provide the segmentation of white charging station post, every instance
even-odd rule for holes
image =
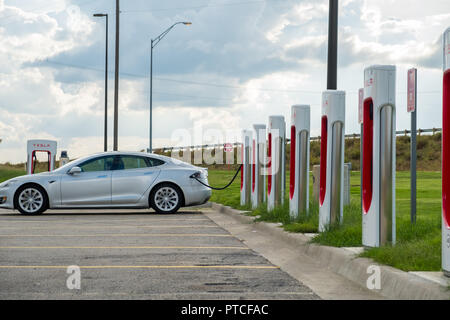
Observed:
[[[47,153],[48,159],[48,171],[53,171],[55,167],[56,154],[57,150],[57,142],[50,140],[29,140],[27,143],[27,174],[34,174],[37,158],[36,154],[39,152]]]
[[[290,167],[290,185],[289,196],[290,200],[289,209],[291,219],[296,219],[299,214],[307,214],[309,209],[309,168],[310,146],[310,105],[292,105],[291,110]]]
[[[269,116],[268,135],[268,150],[267,154],[268,160],[264,162],[268,164],[268,172],[267,201],[268,210],[272,211],[275,207],[280,206],[284,203],[285,183],[285,132],[286,128],[285,121],[283,116]]]
[[[257,208],[260,204],[264,202],[266,198],[265,187],[265,177],[263,168],[263,164],[265,152],[266,136],[266,124],[253,124],[253,137],[251,159],[252,173],[252,177],[251,181],[252,185],[251,190],[251,201],[253,209]]]
[[[443,67],[444,71],[443,80],[443,109],[442,132],[442,268],[445,275],[450,277],[450,28],[448,28],[443,35],[443,44],[444,52]]]
[[[251,190],[251,167],[250,162],[252,135],[252,131],[248,130],[242,130],[242,161],[241,178],[240,199],[240,203],[242,206],[250,204]]]
[[[345,108],[345,91],[331,90],[323,91],[322,98],[321,142],[320,159],[320,179],[319,202],[319,232],[323,232],[330,225],[343,220],[343,197],[344,179],[343,175],[344,169]]]
[[[378,247],[388,243],[395,244],[396,233],[395,228],[395,180],[396,158],[396,121],[395,88],[396,71],[395,66],[384,66],[376,65],[364,69],[363,136],[363,171],[362,187],[363,191],[362,230],[362,242],[364,246],[373,247]]]

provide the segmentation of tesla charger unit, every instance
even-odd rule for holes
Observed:
[[[265,179],[263,167],[264,156],[265,154],[266,124],[254,124],[253,127],[253,133],[252,152],[251,157],[252,175],[251,184],[252,182],[251,191],[251,201],[253,209],[257,208],[261,203],[265,201]]]
[[[290,200],[290,216],[293,220],[298,217],[299,213],[307,213],[309,209],[309,164],[310,142],[310,105],[294,105],[291,109],[291,138],[290,161],[290,190],[289,194]]]
[[[448,28],[444,34],[443,38],[444,50],[444,64],[443,93],[443,119],[442,142],[442,269],[447,276],[450,276],[450,28]]]
[[[248,130],[242,130],[242,163],[241,176],[240,203],[242,206],[250,204],[251,190],[251,167],[250,163],[252,132]]]
[[[396,134],[395,83],[396,73],[395,66],[372,66],[364,70],[363,131],[363,171],[362,186],[363,192],[362,217],[362,242],[364,246],[378,247],[387,243],[395,244],[395,152]]]
[[[27,143],[27,174],[34,174],[37,161],[37,153],[42,152],[47,153],[48,157],[48,171],[53,171],[55,167],[55,163],[57,147],[57,142],[50,140],[29,140]]]
[[[268,161],[265,162],[268,163],[268,184],[267,188],[268,198],[267,203],[269,212],[275,207],[280,206],[284,203],[285,183],[285,121],[283,116],[269,116],[268,139]]]
[[[344,152],[345,118],[345,91],[327,90],[322,95],[321,143],[320,158],[320,179],[319,202],[319,232],[324,231],[329,225],[342,220],[343,216],[343,192]]]

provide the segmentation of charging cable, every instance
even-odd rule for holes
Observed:
[[[210,186],[204,183],[198,179],[198,175],[196,174],[191,175],[190,177],[196,180],[201,184],[211,189],[216,190],[223,190],[230,186],[232,184],[239,172],[242,168],[242,163],[232,179],[226,186],[219,188]]]

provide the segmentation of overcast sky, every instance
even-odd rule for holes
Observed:
[[[153,97],[154,147],[181,143],[170,138],[182,129],[193,133],[193,129],[216,130],[206,143],[221,142],[217,136],[251,127],[252,123],[266,123],[269,115],[283,114],[290,126],[290,106],[294,104],[311,104],[311,136],[319,135],[321,93],[326,87],[327,32],[328,28],[328,0],[190,0],[126,0],[121,0],[120,49],[119,150],[140,150],[148,147],[150,41],[176,21],[192,21],[192,26],[177,25],[154,49]],[[115,0],[0,0],[0,140],[0,162],[24,162],[26,158],[26,140],[37,138],[58,140],[58,151],[67,149],[70,157],[103,151],[105,18],[93,18],[92,13],[109,13],[109,148],[112,150],[114,70]],[[340,0],[339,13],[338,89],[346,90],[346,133],[360,132],[357,120],[357,91],[363,84],[363,68],[373,64],[395,64],[397,68],[397,130],[410,128],[410,117],[406,110],[406,71],[412,67],[418,68],[418,128],[441,127],[442,89],[442,34],[450,24],[450,0]],[[192,143],[200,143],[198,136]]]

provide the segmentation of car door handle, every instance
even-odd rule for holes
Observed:
[[[97,176],[97,178],[105,178],[108,176],[106,175],[100,175],[102,176]]]

